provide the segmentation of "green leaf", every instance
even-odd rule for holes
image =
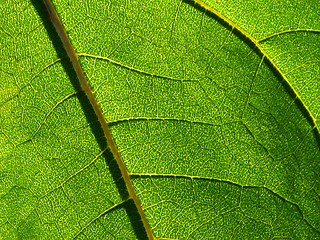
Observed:
[[[0,239],[146,239],[149,231],[158,239],[266,239],[279,238],[302,239],[320,239],[320,233],[320,43],[319,2],[315,0],[271,1],[212,1],[169,1],[165,0],[129,1],[54,1],[55,8],[69,37],[108,126],[131,180],[125,179],[118,160],[114,159],[107,145],[108,140],[92,105],[80,88],[79,80],[41,1],[1,0],[0,8]],[[141,204],[143,214],[139,212],[139,202],[128,190],[128,183],[132,184]],[[141,215],[146,215],[147,224],[142,220]]]

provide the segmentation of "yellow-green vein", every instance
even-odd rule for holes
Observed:
[[[313,126],[316,130],[318,134],[320,134],[320,130],[318,125],[317,124],[317,120],[303,100],[303,99],[300,95],[295,89],[285,75],[268,54],[262,47],[260,43],[260,42],[264,41],[269,38],[273,37],[274,35],[268,37],[263,39],[256,39],[242,28],[214,9],[202,1],[200,0],[194,0],[194,2],[205,10],[211,13],[223,22],[229,26],[232,30],[236,30],[241,34],[250,42],[254,45],[266,60],[270,62],[276,72],[281,75],[281,76],[286,83],[290,88],[294,94],[296,98],[300,101],[306,111],[311,118],[312,124]],[[303,29],[304,32],[307,29]],[[283,33],[277,33],[279,34],[277,35],[281,34]]]

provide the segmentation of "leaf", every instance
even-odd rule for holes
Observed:
[[[315,1],[165,1],[53,1],[74,48],[97,101],[109,126],[113,139],[122,158],[153,234],[157,239],[269,239],[273,238],[318,239],[320,235],[320,160],[319,141],[320,87],[319,3]],[[80,90],[79,81],[41,1],[3,1],[0,5],[0,82],[0,239],[145,239],[147,229],[141,220],[136,202],[130,198],[120,171],[108,148],[104,133],[92,107],[84,92]]]

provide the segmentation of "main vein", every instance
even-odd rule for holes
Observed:
[[[52,0],[43,0],[49,16],[52,23],[57,33],[60,38],[64,48],[65,49],[75,71],[79,81],[82,89],[85,93],[96,115],[104,133],[108,146],[113,154],[116,161],[120,170],[126,186],[129,195],[128,199],[132,199],[136,207],[139,214],[148,238],[149,239],[155,239],[152,232],[143,210],[140,201],[137,196],[134,189],[127,170],[125,165],[119,152],[114,142],[107,123],[99,106],[93,94],[90,86],[86,78],[78,59],[78,56],[73,47],[59,18],[59,17],[51,1]]]

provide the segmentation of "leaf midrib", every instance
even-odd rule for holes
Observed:
[[[95,113],[100,124],[107,142],[107,144],[111,151],[116,161],[120,171],[128,193],[128,197],[124,201],[132,199],[136,207],[146,233],[148,239],[155,239],[151,229],[145,215],[140,202],[134,189],[128,172],[120,154],[114,142],[109,129],[108,124],[97,102],[89,84],[86,78],[83,70],[80,64],[78,59],[78,55],[70,41],[51,0],[43,0],[45,6],[49,17],[51,22],[55,29],[60,39],[67,54],[79,81],[82,89],[85,93]]]
[[[108,144],[116,160],[120,170],[128,191],[129,195],[128,199],[132,199],[136,206],[147,235],[149,239],[155,239],[137,196],[131,182],[129,174],[126,168],[109,130],[107,122],[91,90],[91,88],[85,76],[78,60],[78,56],[97,57],[86,54],[77,54],[74,49],[68,37],[50,0],[43,0],[46,6],[52,23],[56,30],[61,40],[71,62],[79,80],[81,87],[87,96],[94,110],[102,128]],[[276,34],[259,40],[255,38],[239,26],[208,5],[199,0],[194,0],[195,3],[206,11],[211,13],[231,28],[231,31],[235,30],[242,35],[248,40],[249,44],[253,44],[258,50],[262,56],[262,60],[264,57],[271,64],[274,69],[283,79],[292,91],[297,99],[301,102],[303,107],[310,116],[312,120],[312,123],[318,134],[320,133],[319,127],[316,122],[316,118],[312,114],[308,107],[305,103],[302,98],[292,85],[285,75],[259,43],[279,34]],[[296,31],[310,31],[307,29],[299,29]],[[286,32],[280,33],[285,35]],[[314,32],[312,29],[310,32]],[[104,59],[111,61],[110,59]],[[149,74],[144,72],[143,72],[145,74]]]

